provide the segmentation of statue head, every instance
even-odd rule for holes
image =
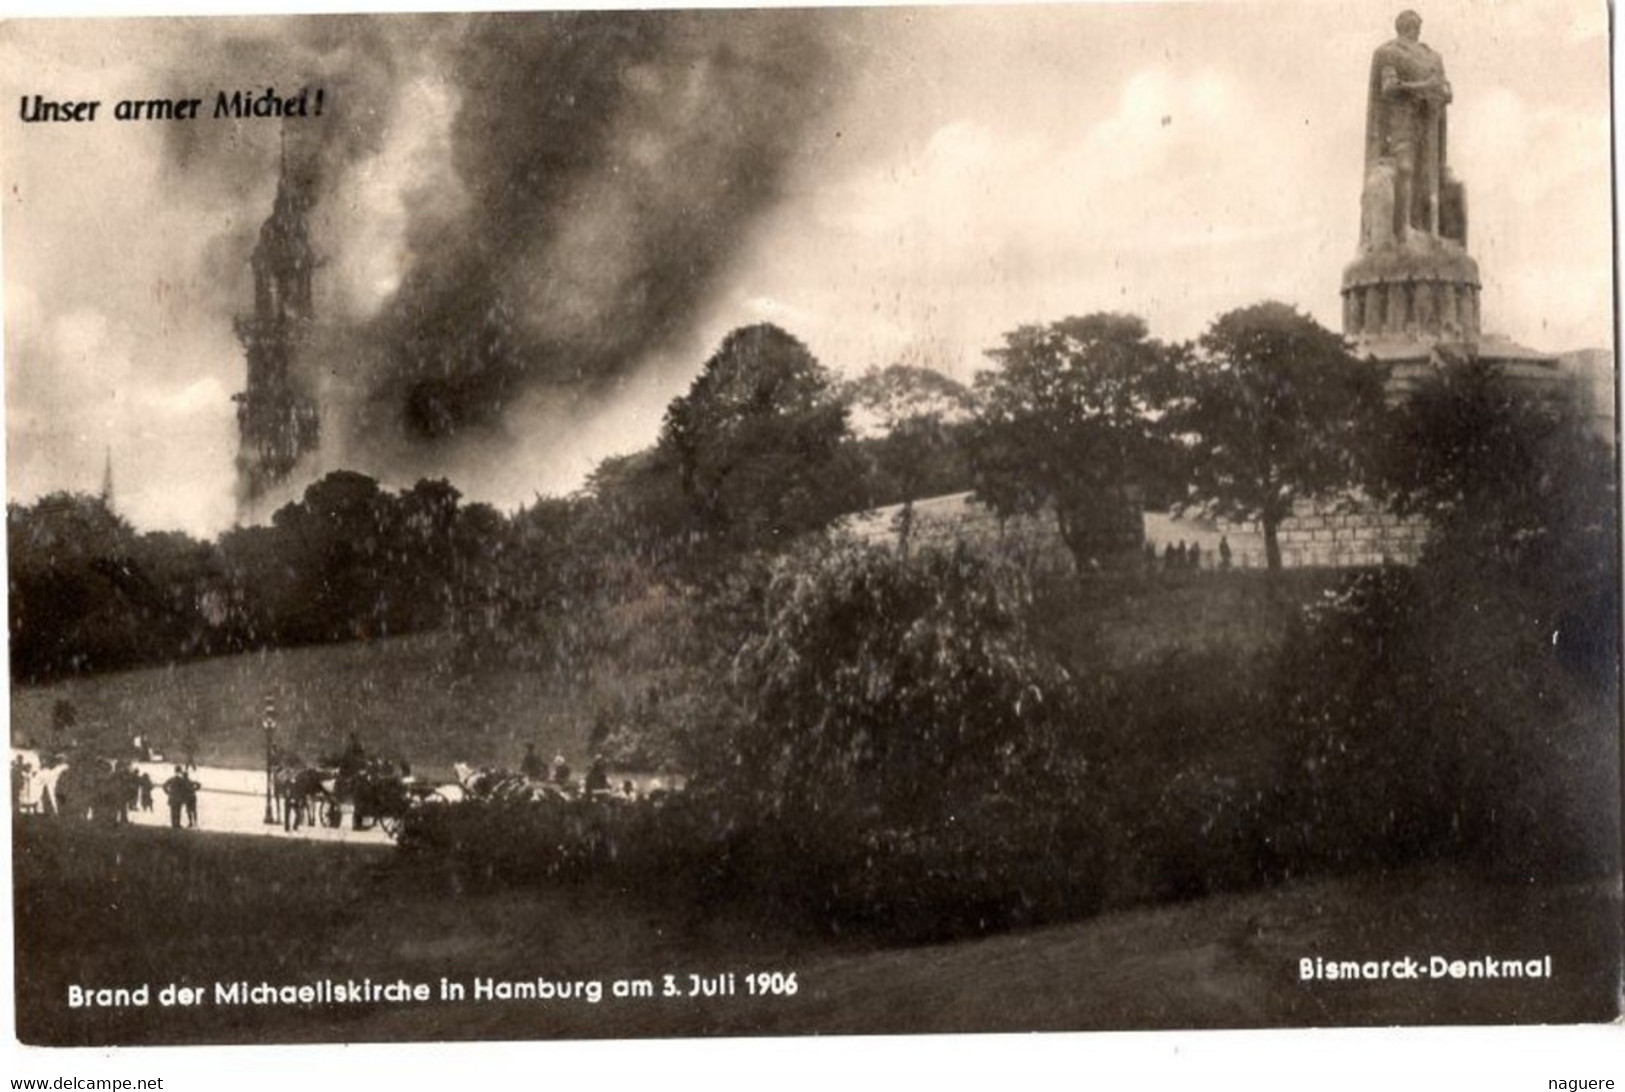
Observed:
[[[1400,37],[1415,42],[1419,37],[1422,20],[1419,14],[1412,10],[1407,9],[1399,14],[1396,19],[1395,26]]]

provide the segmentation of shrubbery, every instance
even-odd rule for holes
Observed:
[[[871,547],[840,544],[783,560],[770,571],[754,628],[732,660],[728,681],[732,708],[694,754],[696,772],[725,792],[741,817],[790,820],[805,825],[856,819],[867,825],[932,823],[977,800],[1004,794],[1023,800],[1044,794],[1060,771],[1052,759],[1069,700],[1067,675],[1037,650],[1026,627],[1030,598],[1018,574],[966,554],[924,551],[907,560]]]
[[[908,559],[847,542],[811,548],[759,569],[742,569],[711,617],[728,618],[738,640],[721,643],[710,721],[688,734],[690,789],[661,805],[576,802],[518,806],[468,803],[414,813],[402,845],[451,861],[465,880],[523,883],[593,874],[634,883],[683,882],[702,895],[763,898],[824,927],[873,929],[921,939],[1091,912],[1103,898],[1094,859],[1102,842],[1081,807],[1084,767],[1070,681],[1062,669],[1038,651],[1026,629],[1028,594],[1018,574],[964,554],[921,553]]]
[[[1413,860],[1449,858],[1469,862],[1497,874],[1549,878],[1605,873],[1616,866],[1618,729],[1612,688],[1566,663],[1553,644],[1552,606],[1537,591],[1511,583],[1472,577],[1453,567],[1429,565],[1414,571],[1393,569],[1359,576],[1315,613],[1281,665],[1279,728],[1283,793],[1279,824],[1284,858],[1298,871],[1398,865]]]
[[[634,801],[584,799],[531,802],[471,800],[416,809],[408,814],[398,843],[405,854],[444,865],[459,883],[475,886],[510,886],[608,877],[635,884],[656,883],[668,876],[701,875],[720,857],[718,829],[694,807],[694,801],[680,796],[659,801]]]
[[[757,617],[728,666],[726,711],[695,753],[695,776],[728,828],[773,852],[734,879],[794,900],[837,926],[864,924],[915,936],[981,929],[1099,901],[1096,879],[1067,868],[1063,852],[1067,831],[1083,786],[1071,681],[1064,670],[1040,651],[1029,633],[1030,592],[1017,572],[963,552],[922,551],[909,558],[850,543],[834,543],[780,560],[750,597]]]
[[[500,816],[451,810],[419,842],[472,858],[471,873],[522,881],[592,873],[693,884],[695,891],[786,909],[820,925],[922,940],[1085,915],[1100,909],[1250,887],[1298,876],[1450,860],[1490,875],[1565,880],[1618,870],[1617,488],[1594,446],[1556,420],[1520,411],[1500,431],[1538,441],[1541,458],[1518,461],[1493,481],[1473,470],[1474,503],[1428,483],[1390,482],[1391,502],[1428,514],[1436,532],[1422,564],[1327,576],[1322,596],[1299,611],[1288,604],[1313,585],[1229,574],[1226,605],[1263,594],[1253,627],[1268,637],[1241,645],[1186,640],[1184,611],[1217,599],[1122,574],[1091,579],[1086,594],[1049,594],[1041,611],[1019,569],[961,552],[922,551],[908,558],[848,542],[815,543],[772,560],[750,557],[719,574],[693,618],[685,700],[655,702],[646,718],[692,778],[690,790],[664,810]],[[1417,409],[1446,414],[1509,404],[1445,391],[1418,400]],[[1430,456],[1444,468],[1483,457],[1480,448],[1445,447]],[[1105,627],[1127,616],[1144,623],[1128,642]]]
[[[422,813],[403,841],[451,861],[465,882],[532,883],[596,876],[630,890],[749,902],[816,927],[922,941],[1084,916],[1108,908],[1202,896],[1302,876],[1451,859],[1497,875],[1564,878],[1606,872],[1615,860],[1610,789],[1618,760],[1610,681],[1551,647],[1551,621],[1565,609],[1540,588],[1472,579],[1441,563],[1348,573],[1296,616],[1274,648],[1179,650],[1110,664],[1090,645],[1091,672],[1068,673],[1033,641],[1029,595],[1017,573],[961,554],[923,553],[907,559],[845,543],[810,550],[761,568],[742,568],[709,610],[718,641],[713,691],[685,707],[688,790],[659,806],[564,804],[525,808],[465,804]]]

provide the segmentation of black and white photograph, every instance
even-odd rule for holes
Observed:
[[[26,1048],[714,1039],[1618,1024],[1622,1008],[1620,534],[1610,9],[1601,3],[1304,1],[22,18],[0,21],[0,258],[3,269],[12,1037]]]

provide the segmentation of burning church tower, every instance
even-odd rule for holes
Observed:
[[[236,461],[239,517],[250,515],[268,492],[286,480],[301,459],[316,449],[321,438],[318,407],[301,362],[313,335],[312,277],[316,261],[308,239],[307,215],[311,206],[310,189],[291,174],[284,149],[274,207],[261,229],[251,260],[254,279],[254,310],[235,319],[235,332],[246,353],[247,369],[246,389],[232,397],[237,404],[239,443]]]

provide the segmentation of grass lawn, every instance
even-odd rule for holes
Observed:
[[[15,839],[18,1033],[26,1042],[58,1044],[512,1039],[717,1034],[879,1033],[1601,1021],[1614,1016],[1619,980],[1619,881],[1549,887],[1489,883],[1445,868],[1311,881],[1263,891],[1109,914],[1089,921],[946,945],[890,948],[791,931],[741,909],[699,905],[677,893],[639,897],[592,884],[527,891],[462,891],[388,853],[151,830],[103,831],[33,821],[20,826]],[[736,996],[581,1000],[473,1000],[319,1006],[202,1006],[69,1010],[67,985],[107,987],[247,980],[294,986],[318,979],[465,983],[486,975],[503,981],[647,979],[659,987],[668,973],[686,994],[690,975],[714,976],[734,972]],[[1300,959],[1394,959],[1552,958],[1553,979],[1394,982],[1299,982]],[[742,976],[760,970],[796,973],[795,996],[746,997]]]
[[[1037,612],[1039,630],[1064,660],[1087,656],[1090,662],[1130,668],[1175,651],[1192,657],[1220,654],[1243,656],[1276,650],[1289,632],[1288,621],[1301,606],[1350,576],[1348,572],[1299,568],[1271,575],[1262,570],[1238,570],[1227,572],[1139,572],[1107,573],[1043,590]]]
[[[197,761],[206,765],[257,769],[265,761],[261,711],[267,695],[276,702],[277,742],[309,760],[340,751],[353,731],[372,753],[407,759],[420,773],[449,779],[453,762],[516,767],[528,742],[547,756],[562,751],[578,769],[585,767],[594,717],[670,680],[672,611],[660,602],[620,606],[606,619],[609,645],[586,679],[564,680],[538,669],[528,657],[472,651],[449,632],[263,652],[71,679],[44,686],[12,688],[12,741],[36,743],[50,738],[53,708],[64,699],[75,707],[80,733],[120,742],[141,735],[173,749],[195,740]],[[1174,649],[1190,655],[1221,651],[1242,655],[1278,644],[1285,614],[1337,577],[1313,572],[1283,573],[1275,594],[1262,571],[1218,574],[1128,574],[1047,591],[1037,621],[1046,641],[1065,661],[1082,662],[1103,653],[1110,663],[1128,667]]]
[[[587,725],[576,706],[581,696],[553,685],[538,671],[497,658],[472,658],[450,634],[427,634],[388,640],[271,651],[73,679],[43,687],[13,688],[12,739],[49,739],[52,710],[58,700],[72,701],[80,723],[104,738],[127,740],[139,734],[174,749],[194,739],[200,764],[244,768],[264,766],[264,734],[259,722],[264,698],[270,694],[276,705],[278,743],[310,760],[340,751],[353,731],[373,754],[406,758],[423,773],[448,778],[452,761],[516,767],[528,741],[548,756],[561,749],[579,764],[585,756]]]
[[[1499,884],[1440,867],[1299,882],[1263,891],[1249,855],[1251,805],[1281,780],[1270,723],[1234,723],[1227,709],[1262,709],[1272,652],[1289,636],[1291,613],[1339,579],[1333,574],[1115,574],[1041,593],[1037,623],[1043,642],[1080,671],[1094,663],[1099,724],[1138,723],[1145,730],[1099,755],[1128,796],[1118,872],[1101,879],[1111,912],[1087,921],[938,946],[900,947],[792,927],[763,905],[707,903],[686,881],[633,893],[602,881],[518,890],[471,890],[437,869],[391,850],[279,842],[157,829],[107,831],[27,820],[14,837],[18,1034],[28,1042],[94,1044],[472,1039],[729,1034],[854,1033],[1592,1021],[1616,1016],[1620,984],[1620,883]],[[682,678],[669,603],[625,606],[589,676],[565,682],[519,648],[477,655],[447,634],[222,658],[13,691],[13,741],[48,739],[55,703],[72,701],[83,734],[195,741],[200,762],[252,768],[262,760],[261,703],[268,693],[278,704],[278,741],[310,758],[339,748],[354,731],[372,753],[405,757],[429,776],[447,776],[451,761],[516,765],[526,741],[581,762],[595,716]],[[690,977],[733,975],[734,994],[569,1001],[438,999],[426,1003],[69,1009],[67,990],[243,981],[298,986],[317,980],[447,981],[644,980],[686,993]],[[1300,960],[1552,958],[1552,980],[1299,982]],[[748,997],[743,976],[750,971],[796,973],[794,996]],[[1222,890],[1233,892],[1143,909],[1157,899]],[[1207,884],[1167,875],[1186,865]]]

